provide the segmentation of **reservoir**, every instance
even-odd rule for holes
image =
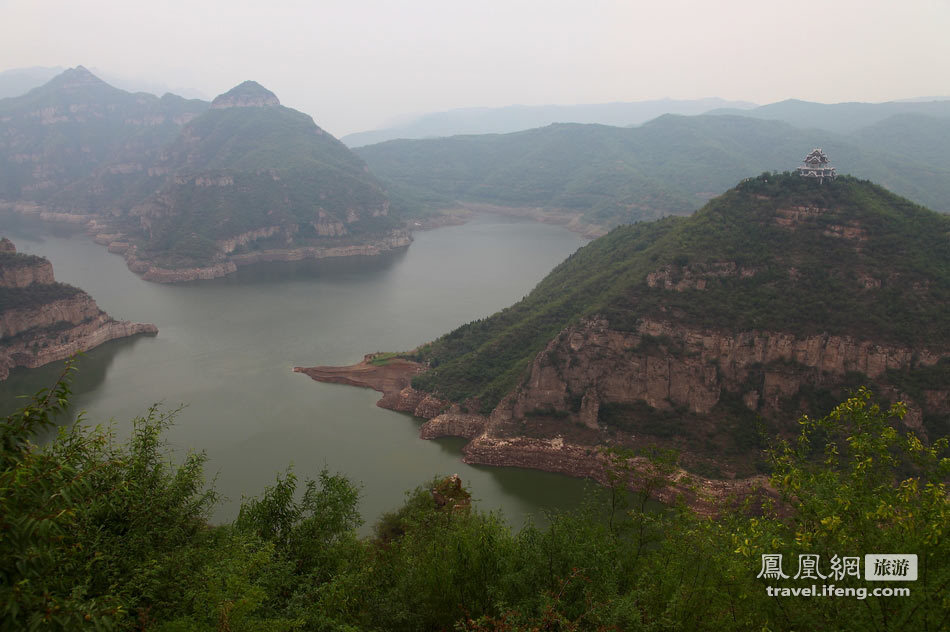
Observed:
[[[255,265],[222,279],[170,285],[145,282],[129,270],[123,260],[81,233],[69,233],[16,218],[0,217],[0,234],[13,240],[19,251],[50,258],[57,280],[84,288],[113,318],[157,324],[160,334],[110,342],[84,355],[74,379],[73,410],[85,412],[86,424],[106,424],[112,419],[119,439],[129,436],[131,420],[158,402],[168,411],[184,405],[166,436],[175,452],[206,451],[206,477],[224,498],[212,519],[218,523],[235,518],[242,496],[257,495],[290,465],[299,479],[315,478],[323,468],[342,473],[362,486],[362,514],[367,523],[400,506],[406,492],[438,475],[459,474],[482,510],[502,510],[511,524],[519,528],[527,517],[544,524],[544,510],[575,508],[590,489],[585,481],[538,471],[465,465],[461,460],[462,439],[419,440],[421,420],[374,406],[381,394],[367,389],[316,382],[292,371],[293,366],[346,365],[360,361],[366,352],[409,350],[471,320],[485,317],[525,296],[551,269],[584,243],[579,236],[557,227],[484,214],[466,224],[417,233],[410,248],[385,256]],[[61,370],[60,363],[32,370],[16,369],[0,387],[0,407],[4,415],[17,406],[15,397],[51,385]]]

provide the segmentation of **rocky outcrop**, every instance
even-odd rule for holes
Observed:
[[[358,256],[376,256],[400,248],[409,246],[413,240],[408,230],[397,230],[391,232],[388,236],[363,244],[359,244],[335,246],[315,246],[279,249],[269,249],[233,255],[228,259],[238,266],[262,262],[285,261],[296,261],[337,257]]]
[[[424,365],[398,358],[380,362],[375,354],[369,354],[358,364],[347,366],[294,367],[293,371],[305,374],[317,381],[371,388],[384,394],[376,405],[428,420],[420,427],[420,438],[460,437],[470,440],[463,448],[463,463],[532,468],[593,480],[608,485],[607,460],[603,451],[596,445],[573,442],[559,435],[547,438],[532,438],[520,436],[512,432],[513,395],[508,397],[488,416],[466,411],[461,405],[448,402],[412,388],[410,378],[426,369]],[[711,514],[726,498],[744,497],[768,488],[763,476],[739,480],[713,480],[688,474],[682,469],[657,474],[649,460],[639,457],[630,460],[634,474],[629,481],[630,489],[639,490],[650,484],[653,496],[666,503],[683,497],[700,513]]]
[[[211,104],[211,109],[223,109],[239,107],[271,107],[281,105],[275,94],[253,81],[245,81],[227,92],[216,97]]]
[[[13,337],[33,329],[45,329],[61,323],[79,324],[91,321],[99,316],[101,311],[89,295],[82,291],[71,296],[46,302],[39,307],[33,306],[18,308],[10,308],[0,311],[0,340]]]
[[[0,287],[11,288],[24,288],[34,283],[43,284],[49,284],[54,282],[52,266],[48,260],[36,257],[16,257],[16,249],[7,238],[0,242]]]
[[[5,251],[0,254],[0,293],[5,307],[0,311],[0,380],[5,379],[13,367],[35,368],[48,363],[65,359],[79,352],[91,349],[107,341],[139,334],[157,334],[155,325],[115,320],[100,309],[89,295],[73,287],[55,283],[50,262],[39,257],[15,254],[8,245],[7,239],[0,246]]]
[[[36,368],[52,362],[64,360],[80,352],[88,351],[108,341],[143,334],[154,335],[158,333],[156,325],[113,320],[102,311],[101,315],[87,322],[59,330],[50,331],[42,328],[32,330],[33,334],[11,341],[0,339],[0,380],[7,379],[10,369],[17,367]]]
[[[858,340],[847,336],[803,336],[771,331],[732,332],[691,327],[671,322],[642,318],[636,332],[612,331],[604,320],[590,320],[562,332],[535,359],[524,387],[518,393],[513,414],[521,418],[529,411],[548,408],[569,411],[576,400],[583,397],[578,415],[588,426],[596,414],[597,402],[630,403],[641,401],[656,409],[684,408],[694,413],[710,413],[724,390],[741,395],[752,410],[767,414],[778,412],[781,399],[795,396],[805,386],[833,385],[848,373],[859,373],[873,379],[881,378],[887,370],[935,364],[942,355],[935,351]]]
[[[681,292],[691,289],[704,290],[709,280],[730,277],[748,278],[756,274],[756,269],[738,266],[735,262],[728,261],[688,266],[679,266],[669,265],[648,274],[646,280],[648,286]]]

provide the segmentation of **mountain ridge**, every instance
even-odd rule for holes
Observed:
[[[811,147],[823,145],[840,172],[873,179],[896,191],[941,211],[950,211],[950,153],[942,139],[950,139],[950,119],[916,118],[922,131],[910,135],[905,119],[887,119],[861,134],[843,136],[815,129],[803,130],[786,123],[741,116],[694,116],[664,115],[634,129],[567,123],[502,135],[457,136],[438,140],[396,140],[357,149],[372,170],[388,185],[397,206],[434,209],[465,207],[468,203],[537,210],[534,215],[564,218],[581,231],[599,235],[620,224],[690,213],[749,173],[790,170]],[[918,146],[930,147],[927,153],[915,152]]]

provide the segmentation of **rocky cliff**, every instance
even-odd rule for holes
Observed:
[[[77,288],[55,282],[50,261],[39,257],[17,254],[10,240],[0,240],[0,380],[5,379],[14,367],[34,368],[69,357],[80,351],[86,351],[110,340],[140,334],[156,334],[158,329],[154,325],[115,320],[99,308],[91,297]]]

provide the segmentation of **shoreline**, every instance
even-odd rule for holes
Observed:
[[[35,218],[44,223],[73,227],[84,232],[96,243],[106,247],[108,252],[122,256],[128,268],[145,280],[158,283],[173,283],[220,278],[234,273],[240,267],[266,262],[289,262],[353,256],[376,256],[409,247],[413,241],[412,232],[466,224],[478,215],[485,214],[523,219],[562,227],[587,239],[593,239],[607,233],[603,227],[580,223],[580,214],[545,210],[539,207],[508,207],[479,203],[459,202],[457,207],[441,210],[433,216],[406,220],[405,226],[365,243],[334,246],[304,246],[256,251],[225,255],[218,261],[202,266],[178,268],[167,268],[139,255],[138,247],[120,230],[113,227],[101,215],[59,212],[34,203],[0,201],[0,211],[5,210],[20,216]]]
[[[315,381],[370,388],[383,394],[375,405],[394,411],[407,413],[426,420],[418,432],[421,439],[458,437],[466,439],[462,460],[465,464],[528,468],[592,480],[605,486],[609,484],[606,468],[607,460],[599,445],[585,445],[568,442],[561,437],[539,438],[505,435],[498,430],[510,420],[510,402],[506,397],[488,416],[467,412],[460,405],[442,400],[412,388],[411,377],[427,370],[423,364],[397,358],[384,363],[372,364],[379,354],[368,354],[357,364],[342,366],[294,367],[293,372],[305,374]],[[715,515],[720,507],[737,503],[752,495],[771,494],[764,476],[728,480],[710,479],[689,473],[680,468],[661,475],[647,459],[636,456],[629,464],[635,475],[628,486],[631,491],[642,491],[646,486],[656,500],[670,505],[681,499],[696,512],[705,516]],[[657,486],[656,476],[662,476],[663,482]]]

